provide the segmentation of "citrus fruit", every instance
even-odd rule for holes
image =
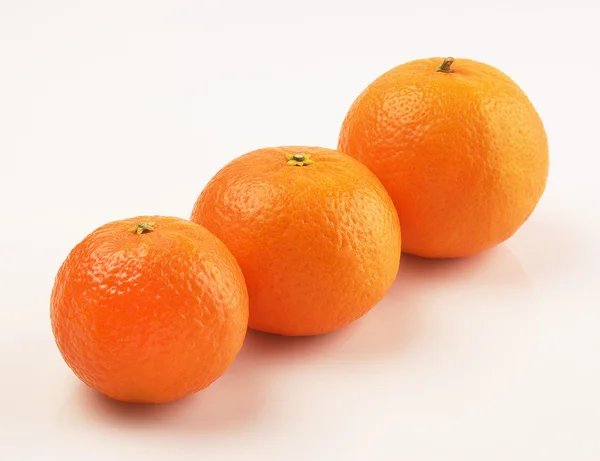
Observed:
[[[206,388],[225,372],[241,348],[247,330],[248,308],[248,294],[240,267],[223,243],[203,227],[183,219],[165,216],[142,216],[107,223],[96,229],[73,248],[57,272],[51,298],[51,324],[57,345],[66,363],[84,383],[111,398],[127,402],[160,403],[172,401]]]
[[[342,328],[367,313],[384,295],[394,281],[400,262],[401,241],[398,217],[389,195],[376,177],[361,163],[335,150],[316,147],[287,146],[259,149],[245,154],[231,161],[212,178],[198,197],[190,219],[204,226],[224,241],[239,263],[245,276],[250,300],[249,327],[255,330],[289,336],[307,336],[327,333]]]
[[[468,256],[490,248],[508,239],[521,227],[535,209],[546,187],[549,165],[548,142],[543,124],[531,101],[513,80],[492,66],[469,59],[433,58],[412,61],[398,66],[384,73],[367,86],[352,104],[342,124],[339,136],[338,149],[364,163],[383,183],[395,203],[402,227],[403,251],[423,257],[444,258]]]

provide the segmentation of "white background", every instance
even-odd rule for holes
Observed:
[[[600,7],[589,1],[505,1],[488,8],[475,1],[266,1],[50,1],[0,0],[0,461],[41,460],[116,461],[155,460],[487,460],[597,461],[600,457],[600,235],[599,179],[600,131]],[[340,123],[354,97],[381,72],[410,59],[448,55],[482,60],[505,71],[525,90],[541,115],[550,137],[551,168],[547,191],[532,217],[510,241],[480,256],[461,261],[429,262],[403,257],[397,282],[383,301],[364,318],[337,334],[309,339],[280,338],[250,332],[242,352],[225,376],[204,392],[167,406],[130,406],[106,400],[81,384],[64,364],[54,344],[49,323],[49,295],[56,271],[74,244],[103,222],[143,214],[164,214],[188,217],[194,200],[210,177],[230,159],[255,148],[285,144],[335,146]]]

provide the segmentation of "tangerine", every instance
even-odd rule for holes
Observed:
[[[390,197],[376,176],[358,161],[335,150],[318,147],[286,146],[258,149],[236,158],[219,171],[209,182],[196,200],[190,219],[205,227],[224,241],[239,263],[245,276],[250,302],[249,327],[255,330],[290,336],[302,336],[323,334],[342,328],[367,313],[385,294],[395,279],[400,264],[401,238],[398,217]]]
[[[359,160],[377,175],[393,199],[402,225],[403,251],[419,256],[445,258],[469,256],[495,246],[511,237],[531,215],[545,190],[549,167],[548,140],[542,121],[528,97],[512,79],[492,66],[469,59],[432,58],[412,61],[398,66],[384,73],[367,86],[352,104],[342,124],[339,136],[338,149]]]
[[[220,240],[201,226],[183,219],[165,216],[140,216],[107,223],[88,235],[72,249],[56,275],[50,306],[52,329],[59,350],[66,363],[85,384],[113,399],[130,402],[161,403],[172,401],[206,388],[226,371],[241,348],[247,330],[248,310],[248,296],[243,275],[235,259]]]

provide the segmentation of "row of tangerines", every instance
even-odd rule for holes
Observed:
[[[424,257],[464,257],[487,249],[509,238],[533,212],[545,188],[548,171],[548,142],[540,117],[523,91],[507,76],[491,66],[466,59],[434,58],[405,63],[381,75],[358,96],[343,122],[337,150],[315,147],[264,148],[242,155],[221,169],[208,183],[196,201],[190,220],[163,216],[148,216],[116,221],[101,226],[75,246],[57,273],[51,300],[51,320],[56,343],[66,363],[83,382],[113,399],[136,402],[168,402],[208,387],[227,370],[242,347],[248,328],[281,335],[317,335],[338,330],[364,315],[380,301],[396,277],[402,251]]]

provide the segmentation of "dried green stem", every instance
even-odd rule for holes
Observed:
[[[446,57],[443,62],[437,69],[438,72],[448,73],[452,73],[453,71],[451,67],[454,61],[454,58],[450,57]]]

